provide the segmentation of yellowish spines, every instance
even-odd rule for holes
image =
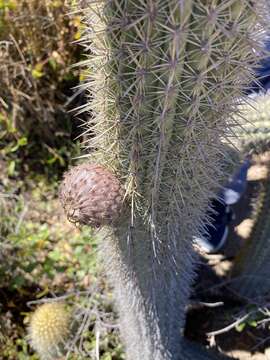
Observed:
[[[47,303],[40,306],[33,312],[30,323],[29,330],[29,336],[32,347],[33,347],[43,360],[55,360],[59,356],[63,355],[64,345],[70,333],[70,324],[71,316],[65,305],[62,303],[57,303]]]

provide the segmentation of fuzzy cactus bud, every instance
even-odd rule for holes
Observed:
[[[65,174],[64,179],[60,187],[59,196],[61,202],[70,221],[76,223],[90,225],[94,227],[98,227],[102,225],[110,224],[115,221],[119,217],[123,203],[124,193],[119,180],[108,170],[102,166],[95,164],[82,164],[73,168]]]
[[[46,303],[37,308],[32,315],[29,328],[29,337],[31,345],[43,360],[52,360],[64,355],[63,354],[64,344],[68,337],[70,330],[70,314],[63,303]]]

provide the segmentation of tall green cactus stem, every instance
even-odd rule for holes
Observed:
[[[237,132],[238,136],[238,141],[243,153],[248,154],[260,154],[270,149],[270,94],[268,91],[266,94],[262,93],[252,97],[248,98],[248,102],[240,106],[239,122],[241,123],[241,126]]]
[[[88,0],[84,10],[89,32],[85,38],[85,44],[92,55],[87,62],[91,79],[84,86],[92,92],[88,108],[93,113],[87,125],[89,134],[88,144],[91,159],[95,162],[104,165],[117,175],[126,189],[126,211],[116,226],[104,228],[101,232],[103,251],[101,252],[107,273],[113,284],[120,317],[122,337],[127,349],[127,359],[134,360],[204,359],[208,356],[195,350],[189,357],[181,336],[185,323],[185,311],[194,274],[195,257],[192,245],[192,235],[199,235],[205,220],[205,213],[210,197],[214,196],[223,172],[222,163],[226,156],[225,141],[234,123],[235,99],[240,97],[242,89],[252,79],[250,68],[256,61],[251,34],[259,20],[251,1],[242,0]]]
[[[269,209],[270,199],[270,175],[268,169],[268,175],[266,179],[262,181],[259,196],[256,202],[256,207],[253,215],[255,223],[250,235],[247,243],[243,248],[235,262],[235,266],[233,270],[233,276],[240,279],[233,283],[238,292],[241,296],[251,298],[264,296],[270,293],[269,265],[270,251],[270,213]]]

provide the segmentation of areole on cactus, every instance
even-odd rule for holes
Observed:
[[[258,7],[254,8],[251,1],[225,0],[154,0],[89,0],[83,2],[87,32],[84,43],[90,56],[86,64],[89,70],[89,82],[83,85],[92,94],[87,107],[92,115],[87,123],[89,134],[87,143],[91,163],[99,164],[114,174],[125,190],[125,209],[116,223],[104,222],[99,234],[101,238],[102,257],[108,277],[113,285],[123,341],[126,347],[126,359],[163,360],[211,359],[216,357],[188,345],[182,335],[185,322],[185,311],[194,277],[195,253],[193,249],[192,237],[199,234],[204,227],[206,207],[224,178],[223,165],[228,153],[226,140],[235,124],[236,99],[240,98],[244,86],[252,80],[252,68],[256,61],[253,36],[260,20]],[[62,198],[80,199],[75,193],[85,190],[73,186],[81,175],[75,172],[73,177],[66,177],[64,189],[71,189]],[[87,221],[94,224],[99,223],[92,212]],[[99,175],[94,181],[100,184]],[[114,177],[109,181],[116,182]]]

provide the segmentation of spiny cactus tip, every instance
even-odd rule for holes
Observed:
[[[70,313],[66,308],[65,304],[61,303],[47,303],[38,307],[32,314],[28,330],[30,342],[33,348],[43,360],[54,360],[63,354],[64,345],[70,332],[70,322],[71,318]]]

